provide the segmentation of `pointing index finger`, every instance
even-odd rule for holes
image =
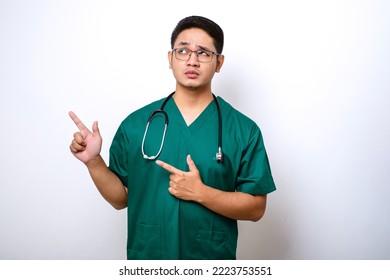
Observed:
[[[80,131],[84,130],[88,130],[88,129],[77,116],[74,112],[70,111],[69,114],[69,115]]]
[[[156,160],[156,164],[163,168],[169,172],[173,174],[177,174],[179,175],[183,173],[182,171],[172,166],[171,165],[160,160]]]

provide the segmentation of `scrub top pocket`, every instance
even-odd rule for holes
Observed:
[[[208,259],[234,259],[234,253],[230,252],[226,243],[227,236],[226,232],[222,231],[199,230],[196,235],[191,252],[188,253],[192,259],[204,259],[206,255]]]
[[[127,259],[162,259],[162,254],[161,229],[160,225],[154,225],[142,224],[138,223],[135,228],[133,234],[130,234],[133,236],[132,240],[133,240],[132,244],[128,244],[127,255]]]

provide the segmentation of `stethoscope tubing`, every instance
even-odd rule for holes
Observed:
[[[153,111],[150,115],[147,122],[141,146],[142,153],[144,159],[151,160],[155,160],[160,154],[162,150],[165,140],[166,133],[169,122],[169,118],[164,108],[166,104],[175,92],[173,92],[166,97],[159,109]],[[157,154],[153,156],[147,156],[144,150],[144,145],[149,126],[153,119],[157,114],[163,114],[164,118],[164,130],[160,145],[159,150]],[[217,107],[218,117],[218,149],[216,155],[216,159],[219,164],[223,161],[222,140],[222,118],[219,103],[216,96],[213,94],[214,101]]]

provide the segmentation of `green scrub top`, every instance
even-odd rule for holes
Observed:
[[[198,203],[177,199],[168,192],[169,173],[151,160],[144,159],[141,148],[142,141],[149,115],[152,111],[159,109],[164,99],[162,99],[146,106],[129,115],[120,125],[110,148],[109,168],[117,175],[128,189],[128,226],[127,259],[235,259],[238,234],[237,221],[214,213]],[[198,169],[204,184],[225,191],[233,192],[237,191],[253,194],[266,194],[274,191],[275,187],[261,133],[259,127],[250,119],[235,109],[218,96],[222,118],[222,127],[224,159],[222,163],[218,163],[215,158],[218,147],[218,112],[215,102],[211,102],[202,113],[191,125],[187,126],[173,98],[168,101],[164,109],[170,117],[164,144],[159,159],[183,171],[189,171],[185,156],[190,154]],[[160,114],[154,118],[149,127],[144,146],[145,153],[149,156],[156,155],[161,143],[164,127],[164,117]]]

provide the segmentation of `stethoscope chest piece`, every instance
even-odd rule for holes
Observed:
[[[218,150],[216,154],[216,160],[218,163],[222,163],[223,161],[223,155],[222,148],[220,147],[218,147]]]

